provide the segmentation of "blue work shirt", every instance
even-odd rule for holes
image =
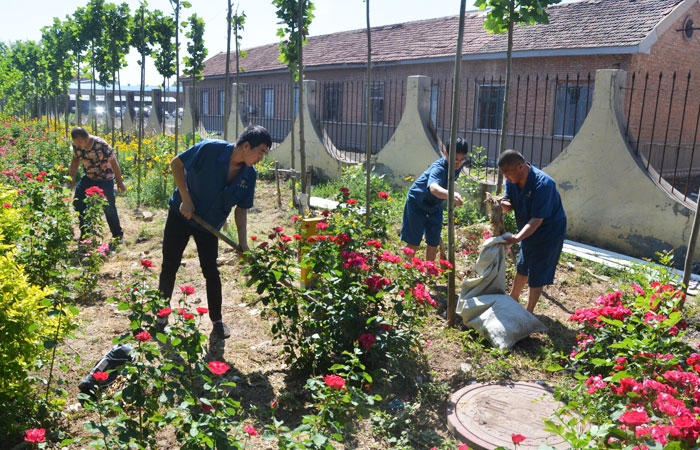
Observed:
[[[518,229],[522,229],[532,218],[542,218],[543,222],[534,233],[522,241],[521,246],[526,249],[545,244],[546,242],[565,235],[566,229],[566,217],[560,197],[554,180],[545,173],[531,165],[527,180],[522,190],[518,186],[506,180],[505,195],[510,201],[514,211]]]
[[[441,199],[433,195],[428,187],[434,183],[438,183],[443,188],[447,190],[449,162],[446,158],[442,157],[434,162],[413,184],[408,192],[407,197],[415,202],[415,204],[429,214],[441,210],[444,204],[445,199]],[[460,175],[462,164],[455,170],[455,179]]]
[[[244,164],[240,171],[231,183],[227,184],[230,157],[235,145],[222,140],[203,140],[178,155],[184,166],[187,186],[197,215],[217,229],[222,228],[234,205],[247,210],[253,206],[254,194],[257,176],[255,168]],[[178,214],[182,199],[177,187],[169,201],[170,209]],[[193,226],[204,229],[192,220],[188,221]]]

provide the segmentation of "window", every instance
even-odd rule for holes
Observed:
[[[329,121],[338,122],[342,121],[342,101],[343,91],[341,83],[328,83],[324,85],[323,121]]]
[[[431,86],[430,103],[430,117],[433,125],[437,128],[437,124],[439,101],[439,86],[438,82],[434,81]]]
[[[499,130],[502,124],[503,104],[505,93],[505,87],[502,85],[478,85],[478,91],[476,117],[476,128],[483,130]]]
[[[274,88],[262,88],[263,112],[263,118],[274,118]]]
[[[385,91],[384,86],[384,82],[373,82],[371,86],[369,99],[370,103],[371,115],[372,123],[384,123],[384,97]],[[366,106],[363,110],[363,119],[366,120]]]
[[[200,114],[204,115],[208,114],[209,108],[209,92],[207,91],[201,91],[200,96],[201,96],[200,109],[201,109]]]
[[[225,91],[223,90],[219,90],[218,93],[218,115],[222,115],[221,116],[225,115]]]
[[[578,132],[590,109],[592,101],[592,95],[593,87],[586,84],[558,84],[556,92],[556,99],[554,123],[554,134],[561,136],[573,136]]]

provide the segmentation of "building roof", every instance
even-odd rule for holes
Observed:
[[[652,36],[654,42],[656,27],[682,3],[692,4],[690,0],[582,0],[574,2],[550,6],[548,10],[550,23],[515,28],[513,46],[514,56],[536,56],[603,53],[634,53],[646,50],[642,44]],[[455,58],[459,15],[381,26],[372,28],[372,64]],[[309,68],[328,66],[366,64],[366,30],[359,29],[308,38],[304,51],[304,67]],[[507,47],[507,34],[488,34],[483,27],[485,11],[465,13],[463,53],[466,59],[503,58]],[[248,49],[240,64],[246,73],[287,69],[278,59],[278,43]],[[225,74],[225,53],[219,53],[206,61],[203,77]],[[233,62],[235,68],[235,55],[231,55]]]

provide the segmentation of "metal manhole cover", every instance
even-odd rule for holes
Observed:
[[[458,438],[476,450],[491,450],[500,446],[509,448],[513,445],[511,435],[515,433],[525,436],[526,440],[519,445],[520,449],[535,449],[544,444],[560,449],[567,449],[571,447],[559,436],[544,431],[544,423],[542,419],[548,418],[564,404],[555,400],[549,388],[538,384],[526,382],[513,383],[486,384],[478,383],[465,387],[453,394],[447,408],[448,425]]]

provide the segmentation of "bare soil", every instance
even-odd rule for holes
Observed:
[[[430,343],[426,351],[425,370],[418,383],[424,386],[422,391],[410,387],[392,388],[382,393],[385,400],[420,401],[413,421],[418,430],[429,430],[435,433],[435,446],[452,438],[445,423],[445,405],[450,394],[474,379],[548,380],[553,384],[561,381],[561,376],[547,371],[546,366],[555,359],[551,355],[557,352],[569,353],[575,341],[576,329],[567,319],[578,308],[591,306],[598,295],[614,288],[615,284],[592,270],[590,266],[571,257],[562,257],[554,286],[547,287],[535,313],[549,328],[548,333],[538,333],[520,342],[509,353],[488,352],[488,345],[480,343],[470,333],[446,327],[445,312],[446,287],[437,287],[435,294],[441,301],[438,309],[428,320],[423,335]],[[221,271],[224,296],[223,319],[231,327],[232,337],[225,342],[224,359],[234,369],[229,375],[237,384],[236,392],[245,411],[243,420],[261,430],[270,420],[270,403],[276,398],[279,403],[278,417],[292,428],[299,423],[309,399],[303,388],[305,380],[294,376],[282,360],[280,343],[272,340],[268,322],[260,317],[259,306],[252,304],[256,298],[255,290],[246,287],[242,268],[233,251],[223,242],[220,246]],[[124,244],[109,256],[100,276],[99,289],[102,295],[79,305],[81,330],[75,337],[62,345],[66,370],[58,375],[68,383],[67,417],[62,424],[66,433],[73,437],[86,435],[82,424],[90,415],[80,408],[77,399],[79,381],[112,345],[112,339],[128,331],[129,322],[124,311],[118,311],[115,303],[106,302],[107,298],[117,294],[118,282],[129,282],[133,271],[140,269],[139,259],[151,259],[158,268],[162,260],[161,243],[166,211],[153,209],[154,219],[147,223],[120,198],[118,207],[126,238]],[[261,181],[256,194],[256,206],[248,214],[248,234],[266,236],[274,226],[289,224],[289,219],[295,212],[286,205],[277,210],[274,183]],[[206,305],[205,287],[193,241],[185,251],[176,286],[192,285],[196,293],[190,297],[191,306]],[[371,420],[362,420],[346,436],[345,448],[382,449],[391,447],[381,430],[373,429]],[[158,449],[177,449],[172,430],[165,428],[158,435]],[[275,447],[258,436],[250,441],[247,448],[262,449]],[[205,333],[209,333],[212,324],[205,318],[202,323]],[[87,448],[87,443],[67,447],[72,449]],[[469,267],[458,267],[458,272],[468,273]],[[80,355],[79,363],[73,362],[72,355]],[[120,389],[118,381],[111,389]],[[461,368],[464,363],[468,364],[464,372]]]

